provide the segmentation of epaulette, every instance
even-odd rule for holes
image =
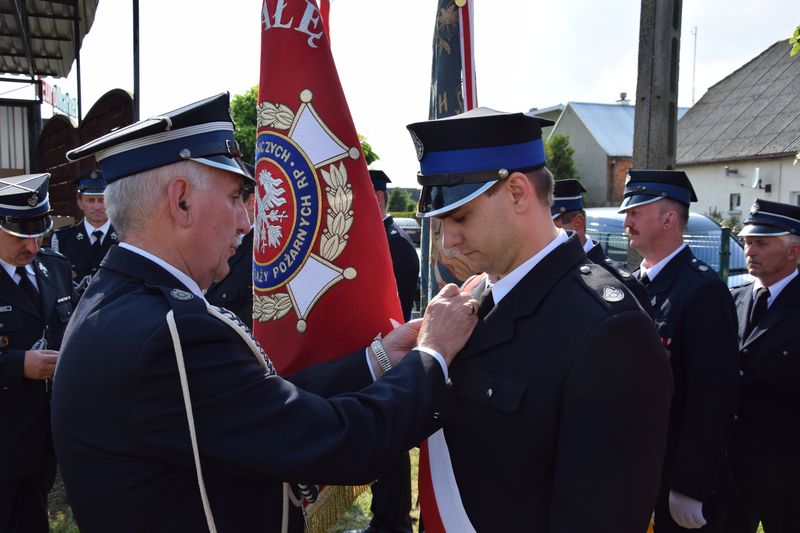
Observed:
[[[68,258],[62,254],[48,247],[43,247],[38,251],[43,255],[56,258],[69,262]]]
[[[632,278],[632,274],[624,268],[622,263],[614,260],[610,258],[606,257],[604,260],[605,264],[614,269],[622,278],[626,280]]]
[[[701,261],[696,258],[692,258],[690,263],[694,270],[698,272],[704,277],[715,277],[719,275],[710,267]]]
[[[577,267],[583,286],[600,302],[608,309],[613,312],[619,312],[631,309],[639,309],[638,304],[632,294],[625,288],[624,284],[610,273],[601,265],[588,262]]]

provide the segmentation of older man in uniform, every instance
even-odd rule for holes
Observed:
[[[478,325],[449,371],[452,383],[445,411],[422,449],[420,490],[425,526],[432,531],[528,531],[556,533],[641,533],[646,529],[658,488],[672,386],[669,366],[654,327],[628,290],[604,269],[588,261],[579,238],[555,227],[551,217],[553,182],[546,165],[540,127],[553,122],[519,113],[506,113],[480,108],[453,117],[408,125],[420,160],[421,216],[441,218],[444,247],[458,249],[473,271],[486,273],[472,290],[481,300]]]
[[[760,521],[765,533],[787,533],[800,531],[800,488],[797,483],[800,478],[800,278],[797,271],[800,258],[800,206],[757,199],[739,235],[744,238],[748,272],[755,277],[755,281],[733,291],[739,322],[739,340],[741,368],[741,397],[729,456],[742,498],[733,505],[734,511],[725,531],[729,533],[756,533]]]
[[[475,325],[476,302],[451,284],[434,300],[425,319],[396,329],[368,349],[332,363],[316,366],[287,380],[278,376],[260,345],[233,313],[206,303],[202,290],[226,275],[240,236],[251,227],[242,200],[243,181],[253,179],[242,167],[230,117],[228,94],[223,94],[115,131],[67,154],[73,160],[92,155],[103,165],[109,214],[124,241],[109,252],[78,307],[66,335],[53,393],[53,436],[70,502],[82,533],[113,531],[281,531],[281,514],[289,495],[282,481],[331,484],[350,484],[374,480],[399,454],[421,439],[446,389],[446,367]]]
[[[77,190],[77,204],[85,217],[77,224],[60,228],[55,231],[51,239],[51,248],[65,256],[70,260],[76,284],[82,292],[98,268],[111,246],[118,243],[118,237],[107,215],[104,200],[105,181],[100,170],[94,170],[90,173],[76,180]]]
[[[587,220],[582,195],[587,191],[578,180],[573,179],[555,180],[554,187],[554,200],[551,210],[553,221],[556,227],[574,231],[580,240],[588,259],[594,263],[603,267],[627,287],[645,311],[652,317],[653,311],[649,296],[643,285],[627,271],[624,265],[608,257],[600,244],[587,237],[586,232]]]
[[[0,345],[0,532],[35,533],[49,531],[47,508],[47,495],[55,476],[55,460],[50,433],[50,380],[53,375],[63,334],[77,296],[73,293],[69,263],[64,257],[47,249],[40,248],[43,236],[52,228],[48,191],[48,173],[0,178]]]
[[[667,448],[658,503],[655,509],[655,529],[657,533],[684,531],[701,528],[705,531],[721,531],[723,491],[732,487],[725,457],[738,396],[738,363],[736,355],[736,316],[729,290],[716,273],[693,255],[691,249],[683,241],[683,232],[688,221],[690,203],[698,200],[685,172],[662,170],[630,170],[620,211],[625,214],[625,228],[631,247],[644,257],[639,269],[634,273],[646,287],[655,311],[655,321],[663,344],[669,352],[675,383],[675,394],[672,401]]]

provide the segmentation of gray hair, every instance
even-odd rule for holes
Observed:
[[[165,195],[168,184],[174,179],[180,177],[187,178],[192,185],[200,189],[207,189],[211,186],[212,176],[209,167],[190,161],[182,161],[129,176],[110,183],[105,190],[105,201],[107,214],[121,240],[125,240],[126,234],[131,231],[141,230],[148,219],[150,219],[159,202]]]

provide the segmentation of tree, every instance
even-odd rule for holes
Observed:
[[[547,168],[553,173],[555,180],[568,179],[579,179],[578,172],[572,157],[575,151],[569,144],[569,137],[565,135],[555,134],[550,137],[545,145],[545,149],[547,161]]]
[[[413,203],[410,198],[409,193],[403,188],[396,187],[389,190],[387,210],[391,212],[403,212],[408,210],[409,203]]]
[[[371,146],[368,142],[365,137],[359,134],[359,139],[366,162],[367,165],[369,165],[375,161],[379,160],[380,158],[373,150]]]
[[[255,164],[255,146],[257,127],[257,112],[258,86],[256,85],[241,94],[234,95],[231,101],[231,114],[235,127],[234,138],[238,142],[242,156],[242,160],[247,163],[253,165]]]
[[[793,56],[800,53],[800,25],[794,31],[792,36],[789,40],[789,44],[792,45],[792,48],[789,55]]]

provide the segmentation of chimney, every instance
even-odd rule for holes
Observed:
[[[620,99],[615,102],[621,105],[629,105],[630,101],[626,99],[627,95],[627,93],[625,92],[621,92],[620,95]]]

